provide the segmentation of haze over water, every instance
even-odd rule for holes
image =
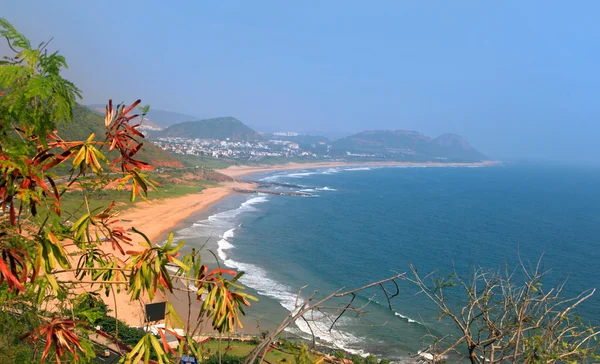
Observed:
[[[324,293],[343,287],[351,288],[407,270],[411,261],[421,274],[437,269],[449,274],[454,267],[464,273],[472,263],[490,268],[515,267],[521,259],[526,266],[534,265],[543,254],[543,268],[552,270],[545,283],[549,286],[568,277],[566,295],[572,295],[597,286],[600,273],[600,191],[600,171],[588,168],[547,165],[510,165],[480,168],[342,168],[286,172],[255,176],[256,179],[306,185],[302,190],[317,194],[312,198],[285,196],[234,196],[192,226],[180,231],[178,235],[187,238],[189,246],[203,242],[208,235],[214,236],[208,246],[214,249],[227,266],[247,271],[242,282],[257,292],[261,301],[249,314],[261,318],[265,327],[279,322],[293,305],[296,292],[305,285]],[[368,326],[348,314],[331,334],[325,324],[316,328],[322,342],[397,359],[421,349],[427,328],[434,333],[447,333],[450,327],[447,322],[437,322],[437,312],[423,296],[415,295],[415,288],[405,281],[401,286],[401,294],[393,300],[395,313],[389,311],[382,293],[375,290],[362,294],[358,300],[365,303],[372,294],[376,296],[369,307]],[[585,320],[595,320],[600,309],[600,297],[595,297],[582,306],[580,312]],[[289,331],[307,337],[307,327],[301,325]]]

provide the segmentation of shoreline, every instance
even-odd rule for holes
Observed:
[[[124,224],[124,228],[134,227],[144,233],[153,242],[163,236],[169,231],[175,228],[187,218],[196,213],[200,212],[233,193],[235,193],[235,188],[252,188],[251,184],[240,182],[229,182],[219,186],[209,187],[197,193],[188,194],[183,196],[152,200],[148,201],[142,201],[130,208],[123,210],[119,217]]]
[[[233,194],[240,193],[239,190],[247,190],[254,189],[255,185],[244,181],[237,181],[238,178],[259,173],[296,170],[344,167],[483,167],[497,165],[499,161],[486,161],[475,163],[450,163],[430,162],[424,163],[402,162],[365,162],[359,163],[337,162],[291,163],[276,165],[233,166],[217,171],[234,179],[234,181],[225,183],[219,186],[207,188],[198,193],[190,194],[184,196],[146,201],[142,201],[129,208],[122,211],[119,217],[123,223],[122,227],[126,229],[133,227],[143,232],[153,244],[157,244],[169,232],[174,230],[184,222],[186,218],[205,210],[214,204]],[[144,322],[144,304],[150,301],[144,298],[138,302],[131,302],[125,293],[120,293],[113,298],[104,301],[112,311],[116,313],[117,318],[132,326],[142,326]],[[163,294],[159,292],[153,301],[157,302],[165,299],[170,293]],[[134,234],[133,246],[128,249],[135,248],[137,241]]]
[[[498,165],[503,162],[499,161],[490,160],[481,162],[459,163],[427,162],[395,162],[391,161],[387,162],[329,162],[299,163],[293,162],[284,164],[272,165],[260,165],[250,166],[246,165],[236,166],[231,166],[224,169],[216,170],[219,172],[235,179],[253,174],[260,173],[282,171],[312,169],[330,168],[339,167],[488,167]]]

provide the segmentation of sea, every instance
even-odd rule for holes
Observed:
[[[301,191],[311,196],[269,195],[233,195],[188,220],[175,234],[177,240],[186,239],[186,249],[205,247],[205,261],[246,272],[240,281],[260,300],[247,310],[244,326],[257,331],[272,331],[302,300],[311,296],[318,298],[339,290],[346,291],[404,272],[411,278],[411,264],[423,277],[432,272],[444,276],[456,271],[465,277],[475,267],[515,271],[538,268],[546,273],[543,283],[547,287],[566,282],[563,294],[568,297],[600,286],[600,168],[546,164],[506,163],[489,167],[345,167],[264,173],[251,176],[246,179],[275,184],[269,187],[276,191]],[[370,354],[400,362],[409,362],[411,357],[428,345],[431,336],[452,335],[454,328],[449,320],[439,320],[439,311],[408,279],[402,279],[397,285],[386,284],[387,295],[398,294],[389,302],[380,286],[357,293],[352,303],[360,312],[348,311],[340,317],[326,313],[350,303],[351,296],[329,302],[330,311],[312,313],[285,330],[283,335],[310,339],[313,333],[319,344],[365,355]],[[580,306],[578,312],[586,322],[599,324],[600,298],[599,292]],[[458,304],[461,297],[456,286],[449,294]]]

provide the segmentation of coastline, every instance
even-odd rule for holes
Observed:
[[[489,160],[480,162],[460,163],[426,162],[336,162],[290,163],[275,165],[261,165],[249,166],[245,165],[239,166],[231,166],[217,171],[235,179],[249,175],[259,173],[294,170],[313,169],[343,167],[487,167],[497,165],[502,161]]]
[[[234,179],[235,180],[215,187],[209,187],[198,193],[178,197],[138,202],[132,207],[122,211],[119,217],[123,223],[122,227],[126,229],[133,227],[141,231],[155,244],[169,232],[175,229],[187,218],[206,209],[212,205],[237,192],[236,190],[246,190],[255,188],[254,184],[236,180],[241,177],[259,173],[296,170],[345,167],[483,167],[497,165],[498,161],[486,161],[475,163],[450,163],[430,162],[424,163],[402,162],[366,162],[358,163],[336,162],[296,163],[276,165],[232,166],[218,171]],[[115,295],[113,299],[104,300],[109,308],[117,315],[119,319],[131,326],[142,326],[144,322],[144,304],[150,302],[146,298],[138,302],[131,302],[126,294],[122,292]],[[166,300],[166,294],[158,293],[154,301]],[[129,249],[136,248],[136,239]]]

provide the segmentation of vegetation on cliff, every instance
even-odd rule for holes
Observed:
[[[220,117],[196,121],[191,121],[174,124],[159,132],[154,135],[156,137],[179,137],[193,139],[197,138],[202,139],[212,139],[225,140],[229,139],[233,141],[255,141],[263,139],[258,133],[237,119],[232,117]]]

